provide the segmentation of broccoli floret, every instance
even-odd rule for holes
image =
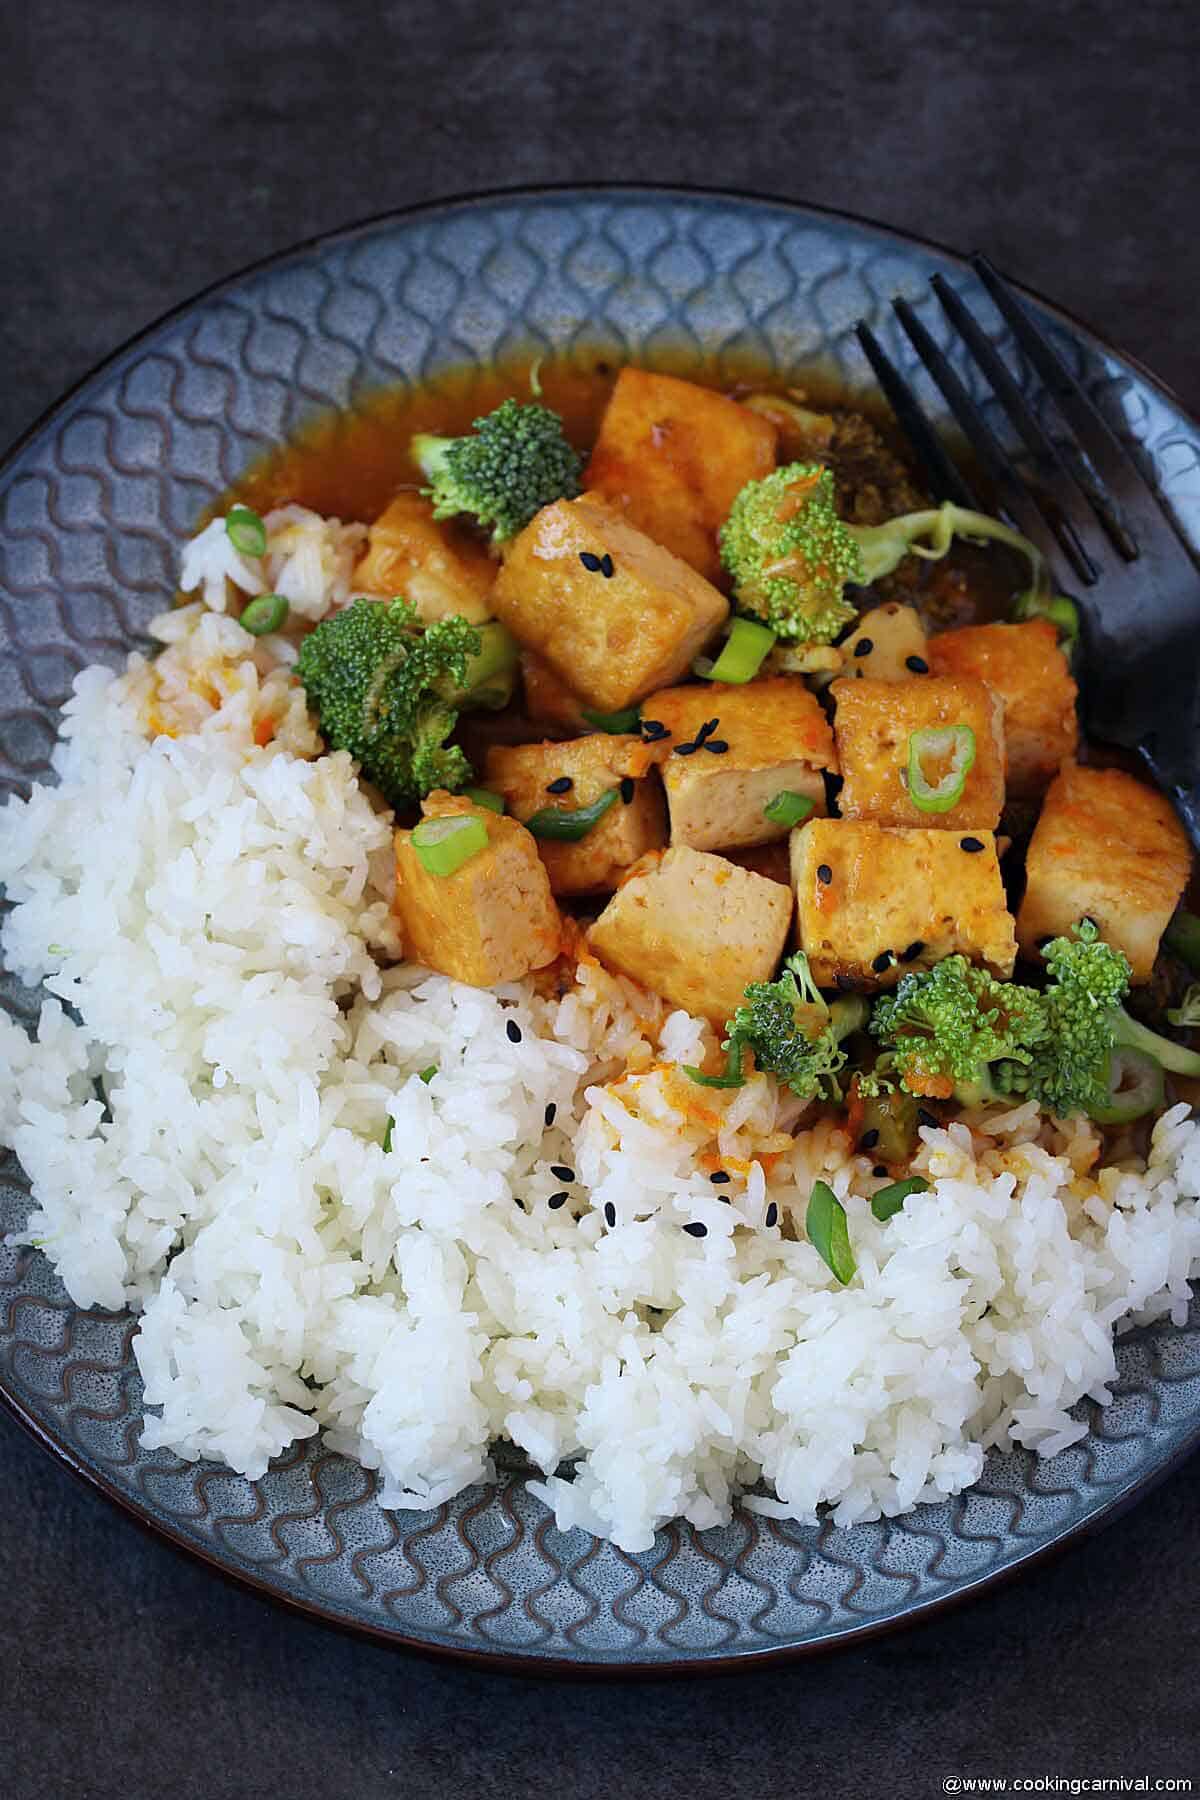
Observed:
[[[732,578],[738,609],[762,618],[780,637],[808,643],[830,643],[855,615],[858,608],[844,596],[845,584],[868,585],[891,573],[908,553],[935,560],[946,555],[954,538],[1001,540],[1028,557],[1033,573],[1032,594],[1040,594],[1045,585],[1043,558],[1032,543],[993,518],[947,503],[868,526],[847,523],[837,515],[831,471],[817,463],[793,463],[746,484],[736,498],[720,535],[722,562]]]
[[[430,485],[424,492],[434,501],[434,518],[441,519],[468,513],[481,525],[491,528],[492,541],[498,543],[516,536],[545,505],[579,495],[582,458],[565,438],[560,415],[536,403],[519,403],[510,397],[492,412],[473,421],[473,434],[454,438],[419,433],[412,439],[411,452]]]
[[[873,1071],[861,1077],[862,1092],[870,1094],[897,1080],[908,1093],[973,1103],[1024,1087],[1024,1074],[1046,1029],[1043,996],[1034,989],[999,981],[957,954],[926,970],[907,973],[894,990],[875,1002],[869,1028],[886,1052]]]
[[[1129,988],[1130,966],[1123,954],[1103,941],[1093,920],[1083,919],[1069,936],[1054,938],[1041,951],[1051,978],[1045,994],[1047,1032],[1030,1070],[1030,1089],[1045,1107],[1061,1118],[1078,1111],[1090,1113],[1107,1111],[1111,1100],[1110,1058],[1115,1049],[1131,1049],[1149,1057],[1161,1068],[1192,1076],[1200,1075],[1200,1055],[1153,1031],[1132,1017],[1122,1005]]]
[[[439,786],[455,792],[471,778],[472,770],[460,747],[446,744],[468,692],[472,668],[484,660],[481,632],[459,617],[446,618],[420,630],[415,608],[405,600],[381,601],[361,599],[317,625],[302,644],[295,669],[328,746],[349,751],[392,806],[416,799]]]
[[[745,989],[745,1002],[727,1023],[727,1049],[752,1048],[757,1068],[772,1073],[801,1098],[841,1100],[838,1077],[847,1060],[842,1041],[866,1022],[867,1004],[852,995],[827,1003],[812,979],[807,957],[801,951],[788,960],[778,981],[752,984]]]

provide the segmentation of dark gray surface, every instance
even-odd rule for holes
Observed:
[[[291,240],[389,205],[498,182],[607,176],[751,186],[844,206],[993,255],[1005,269],[1067,303],[1200,401],[1200,356],[1192,320],[1200,257],[1187,198],[1199,161],[1186,71],[1200,50],[1195,11],[1180,4],[869,5],[838,26],[839,7],[776,8],[749,28],[713,8],[557,5],[499,28],[481,6],[264,5],[247,14],[135,4],[50,6],[17,27],[0,65],[6,284],[0,331],[0,436],[9,437],[119,339],[204,282]],[[1193,1695],[1198,1637],[1190,1570],[1200,1507],[1188,1469],[1102,1538],[950,1620],[821,1664],[709,1683],[624,1688],[528,1683],[426,1665],[292,1621],[144,1538],[7,1426],[0,1427],[0,1574],[6,1606],[0,1789],[6,1796],[314,1794],[659,1795],[939,1793],[943,1775],[1200,1776]]]

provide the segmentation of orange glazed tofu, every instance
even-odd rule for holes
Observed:
[[[929,967],[952,953],[960,953],[1004,978],[1012,974],[1016,952],[1013,923],[1007,909],[994,838],[990,832],[958,833],[943,830],[889,828],[872,823],[818,818],[792,832],[792,878],[797,900],[796,941],[809,957],[815,979],[824,987],[841,983],[863,989],[894,986],[907,969]]]
[[[728,604],[720,592],[683,561],[632,525],[621,511],[592,494],[545,507],[509,547],[490,599],[496,614],[522,644],[536,652],[589,707],[606,712],[621,710],[682,676],[728,616]]]
[[[1008,792],[1019,799],[1040,796],[1066,759],[1073,757],[1078,743],[1077,687],[1059,643],[1056,629],[1048,620],[1036,619],[1021,623],[996,623],[953,630],[932,638],[926,656],[935,674],[980,679],[1001,694],[1004,704]]]
[[[823,769],[836,767],[833,737],[818,700],[798,677],[780,676],[737,686],[715,683],[669,689],[650,695],[642,705],[646,730],[656,722],[671,735],[660,740],[668,753],[662,766],[670,813],[671,842],[702,850],[750,846],[785,837],[788,828],[766,819],[763,808],[781,791],[794,791],[812,800],[816,812],[826,811]]]
[[[503,796],[510,813],[522,823],[544,808],[568,812],[587,808],[612,792],[617,796],[594,825],[576,842],[538,838],[536,842],[555,894],[580,894],[611,890],[625,870],[645,854],[666,844],[666,811],[658,775],[653,766],[657,754],[632,735],[594,734],[570,741],[495,747],[486,754],[486,786]]]
[[[492,616],[488,598],[499,566],[483,547],[458,525],[434,521],[431,504],[415,492],[399,494],[369,529],[367,546],[353,573],[353,591],[388,598],[400,595],[414,603],[421,618],[429,623],[456,614],[478,623]]]
[[[677,1006],[721,1025],[740,1006],[747,983],[772,979],[784,948],[793,909],[790,890],[721,858],[684,847],[670,849],[641,872],[631,873],[587,934],[590,948],[607,967],[639,982]]]
[[[1016,923],[1022,952],[1034,960],[1043,938],[1065,934],[1083,917],[1094,919],[1102,937],[1129,958],[1134,984],[1149,981],[1163,932],[1181,898],[1190,873],[1190,850],[1186,836],[1166,797],[1120,770],[1080,766],[1068,761],[1049,788],[1026,857],[1027,885]]]
[[[746,482],[769,473],[776,464],[777,431],[774,423],[721,394],[687,381],[634,368],[622,369],[604,414],[585,477],[585,485],[623,508],[632,523],[715,583],[721,575],[717,536],[735,497]]]
[[[1005,757],[1002,697],[974,679],[917,675],[905,682],[840,679],[830,689],[835,702],[834,732],[843,782],[837,804],[843,818],[887,825],[921,827],[958,831],[965,828],[991,830],[998,824],[1005,797]],[[975,753],[960,799],[944,812],[924,812],[909,796],[907,777],[911,733],[965,725],[974,733]],[[921,766],[931,785],[945,773],[947,765],[927,758]]]
[[[460,797],[436,790],[421,805],[425,818],[465,815],[484,821],[489,843],[449,877],[433,874],[422,865],[408,829],[395,832],[397,888],[395,907],[402,924],[407,957],[433,970],[473,986],[486,987],[521,978],[553,961],[559,952],[564,929],[535,840],[519,823]]]

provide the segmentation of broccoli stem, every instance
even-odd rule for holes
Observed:
[[[512,697],[519,658],[519,646],[506,627],[496,620],[477,627],[481,647],[468,658],[462,688],[446,696],[457,706],[498,710],[507,704]]]
[[[1163,1069],[1186,1076],[1200,1077],[1200,1053],[1190,1050],[1168,1038],[1151,1030],[1132,1017],[1123,1007],[1117,1007],[1110,1016],[1115,1046],[1136,1049],[1153,1058]]]
[[[447,456],[454,439],[429,433],[418,433],[413,436],[410,446],[410,453],[427,481],[432,482],[445,472],[447,465]]]
[[[1031,565],[1034,592],[1045,586],[1044,560],[1035,546],[1026,538],[992,517],[946,502],[939,507],[899,516],[876,526],[847,526],[859,547],[863,565],[862,583],[867,586],[893,572],[907,554],[913,554],[936,561],[947,554],[956,535],[972,541],[997,540],[1019,552]]]

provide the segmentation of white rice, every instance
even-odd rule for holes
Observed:
[[[36,1207],[19,1241],[40,1243],[78,1304],[141,1310],[135,1346],[149,1407],[143,1441],[257,1476],[286,1445],[315,1433],[382,1473],[384,1504],[427,1509],[493,1472],[488,1447],[507,1436],[545,1472],[530,1484],[558,1516],[637,1551],[673,1516],[707,1527],[727,1519],[735,1493],[762,1484],[748,1505],[805,1520],[827,1503],[840,1523],[897,1513],[975,1481],[986,1445],[1020,1442],[1049,1455],[1084,1435],[1075,1402],[1109,1397],[1115,1328],[1168,1315],[1182,1322],[1200,1257],[1200,1131],[1181,1105],[1157,1123],[1149,1166],[1094,1171],[1098,1142],[1090,1126],[1048,1127],[1031,1107],[924,1134],[918,1162],[934,1186],[881,1226],[867,1204],[880,1182],[832,1123],[791,1135],[797,1104],[760,1076],[736,1093],[695,1089],[674,1067],[703,1053],[708,1029],[584,961],[565,997],[540,997],[532,983],[484,993],[399,963],[388,906],[390,820],[373,812],[345,755],[320,756],[300,695],[234,621],[193,606],[160,623],[167,651],[120,678],[94,668],[78,677],[54,763],[58,781],[0,813],[0,873],[15,904],[1,940],[7,966],[48,990],[35,1042],[0,1014],[0,1130],[31,1176]],[[802,1234],[803,1207],[819,1175],[844,1200],[859,1273],[843,1290]],[[718,1161],[735,1179],[711,1184]]]

